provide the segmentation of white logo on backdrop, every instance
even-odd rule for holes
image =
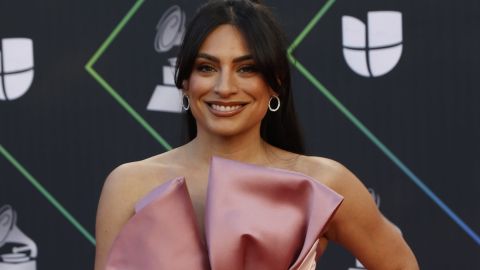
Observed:
[[[0,270],[36,270],[36,263],[35,259],[38,253],[36,244],[17,227],[16,222],[17,215],[10,205],[5,205],[0,208],[0,248],[7,244],[12,249],[7,251],[9,253],[0,254]]]
[[[402,16],[401,12],[393,11],[370,11],[367,15],[367,26],[360,20],[351,16],[342,16],[342,31],[343,53],[345,59],[349,67],[358,74],[365,77],[378,77],[386,74],[392,70],[397,64],[401,56],[403,47],[402,28]]]
[[[366,270],[366,268],[364,268],[364,267],[358,259],[356,259],[355,262],[355,267],[351,268],[353,267],[348,268],[348,270]]]
[[[168,58],[169,65],[163,66],[162,72],[163,78],[163,84],[157,85],[151,98],[147,106],[147,110],[156,111],[173,112],[178,113],[182,112],[182,93],[175,87],[174,80],[174,73],[176,58]],[[169,8],[162,16],[157,25],[157,33],[155,39],[154,47],[157,52],[162,53],[169,51],[173,47],[181,44],[185,31],[185,26],[186,16],[179,6],[176,5]]]
[[[33,48],[33,40],[26,38],[6,38],[1,40],[0,55],[0,100],[13,100],[21,97],[27,92],[33,80],[34,75]]]

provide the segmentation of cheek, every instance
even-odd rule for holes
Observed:
[[[267,104],[273,90],[270,89],[269,86],[259,79],[258,81],[251,82],[247,85],[245,85],[244,89],[250,96],[254,97],[257,101]]]
[[[187,93],[190,99],[191,105],[190,109],[193,116],[196,120],[202,119],[203,117],[201,102],[202,104],[201,98],[208,94],[212,88],[211,80],[208,78],[193,75],[189,78],[188,89]]]
[[[204,78],[197,76],[192,76],[189,81],[189,85],[188,90],[189,93],[192,98],[203,95],[212,89],[212,82],[208,78]]]

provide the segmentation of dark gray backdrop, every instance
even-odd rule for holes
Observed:
[[[478,236],[480,221],[478,213],[480,188],[480,102],[478,66],[480,62],[480,3],[475,0],[457,2],[447,1],[380,0],[292,1],[268,1],[281,21],[292,43],[311,21],[312,26],[292,52],[296,61],[292,67],[295,99],[310,154],[332,158],[346,165],[380,198],[380,209],[401,230],[417,256],[422,269],[474,269],[479,267],[480,240]],[[0,39],[23,37],[33,39],[35,77],[27,93],[18,99],[0,102],[0,206],[9,205],[17,212],[16,226],[38,246],[37,269],[92,269],[94,254],[94,225],[97,202],[104,179],[111,170],[122,163],[145,158],[162,152],[181,143],[181,114],[146,110],[147,105],[156,86],[164,84],[162,70],[175,55],[177,47],[161,54],[154,49],[157,23],[168,8],[178,4],[189,20],[200,1],[36,1],[0,1]],[[366,23],[368,11],[398,11],[402,13],[403,52],[398,63],[389,73],[379,77],[363,78],[348,67],[342,52],[342,15],[351,15]],[[319,264],[319,269],[346,269],[355,267],[355,258],[333,243]],[[0,241],[0,255],[10,253],[13,247],[25,243],[23,239]],[[10,266],[0,259],[0,269],[8,270]]]

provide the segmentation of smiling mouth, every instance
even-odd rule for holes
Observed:
[[[231,116],[236,114],[243,110],[243,108],[248,104],[246,103],[237,103],[239,102],[232,103],[234,102],[230,103],[207,102],[208,107],[209,107],[211,112],[218,116]]]
[[[243,107],[243,105],[233,105],[229,106],[213,104],[210,104],[210,107],[215,110],[217,111],[224,112],[230,112],[235,111]]]

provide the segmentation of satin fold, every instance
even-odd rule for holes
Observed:
[[[252,165],[216,157],[212,157],[205,210],[205,229],[206,245],[202,242],[191,200],[184,178],[173,179],[159,186],[137,203],[135,215],[129,220],[113,243],[107,263],[107,270],[123,270],[138,269],[147,270],[170,269],[181,270],[194,269],[205,270],[209,269],[218,270],[294,270],[315,268],[315,249],[321,232],[342,201],[342,197],[329,188],[310,177],[296,172]]]
[[[154,190],[136,204],[137,212],[125,225],[116,239],[111,249],[108,260],[106,270],[123,270],[194,269],[205,270],[209,269],[206,250],[201,240],[192,203],[183,177],[168,181]]]

